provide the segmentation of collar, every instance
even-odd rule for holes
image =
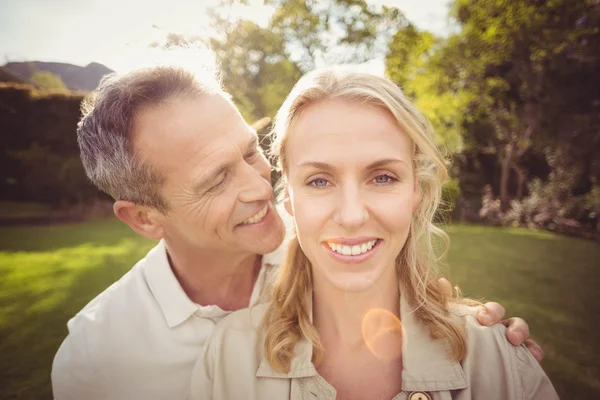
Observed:
[[[296,344],[294,351],[295,356],[291,361],[290,371],[287,373],[280,373],[273,370],[267,360],[263,357],[256,373],[256,377],[279,378],[302,378],[318,376],[318,373],[312,361],[313,346],[311,342],[304,337]]]
[[[270,286],[276,277],[278,268],[278,264],[275,264],[273,259],[269,259],[269,255],[263,255],[261,261],[261,268],[255,282],[250,298],[249,307],[252,307],[267,302],[268,294]]]
[[[265,264],[277,266],[281,265],[285,256],[289,241],[295,236],[295,224],[293,219],[286,210],[283,203],[279,203],[275,205],[275,209],[282,221],[284,225],[285,233],[284,239],[281,244],[274,252],[267,254],[263,256],[263,264]]]
[[[147,283],[161,310],[169,328],[173,328],[181,324],[191,316],[198,310],[198,306],[187,296],[173,272],[168,261],[164,239],[160,241],[157,246],[150,250],[145,258],[144,273]]]
[[[147,283],[161,310],[169,328],[173,328],[181,324],[198,311],[206,318],[222,317],[230,313],[216,306],[199,306],[188,297],[171,269],[168,259],[164,240],[161,240],[154,248],[149,251],[145,258],[144,272]],[[265,301],[265,289],[275,276],[280,259],[280,255],[276,254],[262,256],[261,267],[252,292],[249,305],[253,306]]]
[[[432,339],[426,327],[417,320],[414,308],[408,304],[405,296],[401,296],[400,305],[403,330],[402,356],[403,360],[402,385],[402,391],[434,391],[464,389],[468,386],[465,374],[459,362],[449,359],[449,344],[445,341]],[[295,356],[292,360],[290,371],[286,373],[278,373],[272,370],[264,356],[256,373],[256,377],[283,378],[302,378],[320,376],[312,362],[313,344],[304,337],[295,346]]]
[[[312,361],[313,351],[313,345],[303,334],[301,338],[295,345],[293,354],[295,355],[291,361],[289,373],[280,373],[273,370],[263,354],[262,360],[256,373],[256,377],[279,378],[295,378],[318,377],[319,375]],[[309,310],[309,320],[312,324],[313,320],[312,293],[310,296],[310,302],[308,306]],[[264,341],[264,332],[261,340]]]
[[[434,391],[463,389],[468,387],[467,379],[459,362],[450,359],[450,344],[444,340],[432,338],[427,328],[417,319],[415,309],[408,302],[405,296],[401,296],[400,307],[403,329],[402,358],[403,362],[402,383],[402,389],[406,391]]]

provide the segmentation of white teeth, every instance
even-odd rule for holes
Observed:
[[[256,223],[262,220],[265,216],[268,210],[268,203],[265,207],[258,212],[252,217],[242,222],[241,224],[251,224]]]
[[[377,241],[377,239],[360,244],[351,246],[334,243],[327,243],[331,250],[344,255],[359,255],[365,253],[373,248]]]

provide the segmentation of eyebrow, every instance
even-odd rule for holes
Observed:
[[[231,165],[229,163],[218,168],[212,172],[203,176],[193,187],[193,192],[200,194],[213,182],[221,175],[225,173],[231,169]]]
[[[378,160],[370,164],[365,168],[370,169],[377,169],[393,164],[401,163],[408,167],[408,164],[404,161],[400,159],[396,158],[387,158],[385,159]],[[300,163],[300,167],[314,167],[312,168],[328,171],[332,171],[336,168],[332,165],[327,163],[315,161],[309,161],[307,162]]]

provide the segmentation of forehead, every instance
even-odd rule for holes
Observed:
[[[160,105],[142,110],[137,116],[133,130],[136,149],[140,152],[155,165],[165,172],[174,171],[184,168],[189,164],[194,165],[204,160],[217,159],[220,153],[234,146],[246,146],[249,141],[255,134],[247,125],[231,102],[221,95],[211,95],[200,98],[184,98],[168,101]]]
[[[313,104],[303,110],[290,127],[286,152],[288,156],[288,163],[290,167],[309,161],[321,161],[325,162],[358,165],[371,162],[376,158],[382,159],[389,158],[400,158],[410,164],[412,153],[412,142],[410,138],[401,128],[393,115],[383,108],[370,105],[335,99]]]

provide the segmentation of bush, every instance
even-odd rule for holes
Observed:
[[[63,206],[67,204],[78,203],[103,196],[87,179],[80,161],[76,137],[76,128],[80,115],[80,104],[84,97],[84,93],[75,93],[62,90],[40,90],[28,85],[16,84],[0,84],[0,142],[2,149],[0,160],[0,201],[27,201],[42,202]]]
[[[479,212],[480,218],[486,223],[490,225],[515,227],[520,226],[530,228],[547,230],[559,233],[592,238],[597,238],[594,227],[598,217],[596,209],[600,203],[600,191],[596,187],[590,193],[580,196],[569,196],[565,190],[565,186],[558,182],[551,176],[549,182],[544,183],[538,179],[534,179],[528,186],[530,194],[521,201],[511,200],[509,209],[504,213],[501,208],[500,200],[494,197],[491,187],[486,185],[482,199],[482,206]]]

